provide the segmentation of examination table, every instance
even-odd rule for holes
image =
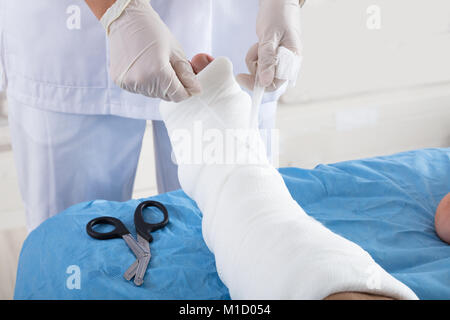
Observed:
[[[370,253],[382,267],[408,286],[422,299],[450,299],[450,246],[439,239],[434,230],[434,213],[439,202],[450,190],[450,148],[417,150],[393,155],[318,166],[314,169],[284,168],[280,170],[293,197],[308,213],[333,231],[355,242]],[[136,258],[121,238],[104,241],[96,240],[86,235],[86,223],[93,218],[106,215],[120,218],[135,237],[133,218],[134,211],[140,200],[132,200],[122,203],[100,200],[78,204],[47,220],[29,235],[24,243],[20,256],[15,291],[15,299],[229,299],[228,291],[217,275],[214,257],[203,242],[201,230],[201,213],[193,201],[180,190],[149,198],[163,203],[168,209],[170,221],[166,227],[153,233],[154,241],[150,244],[152,255],[143,286],[138,287],[123,278],[124,272]],[[78,271],[79,287],[70,286],[70,277],[74,276],[74,270]]]

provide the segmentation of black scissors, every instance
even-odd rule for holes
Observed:
[[[131,280],[134,276],[134,283],[138,286],[142,285],[143,281],[151,256],[149,243],[153,241],[151,233],[166,226],[169,222],[168,211],[162,203],[150,200],[140,203],[136,208],[134,216],[134,222],[137,234],[137,242],[133,237],[123,223],[117,218],[107,216],[95,218],[88,222],[86,229],[87,233],[95,239],[104,240],[116,238],[122,238],[127,244],[136,257],[136,261],[130,266],[124,274],[125,280]],[[143,209],[148,207],[155,207],[163,213],[164,217],[162,221],[157,223],[148,223],[144,221],[143,214]],[[100,224],[105,224],[114,226],[114,230],[103,233],[95,231],[93,227]]]

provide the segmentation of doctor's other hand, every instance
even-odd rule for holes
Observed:
[[[117,19],[110,24],[108,30],[110,57],[110,74],[115,83],[123,89],[150,97],[163,99],[169,101],[179,102],[201,92],[201,87],[195,75],[191,66],[178,42],[156,12],[150,5],[148,1],[142,0],[131,0]]]
[[[237,80],[240,85],[252,91],[257,78],[259,85],[266,88],[266,91],[273,91],[279,88],[286,81],[275,78],[277,59],[277,51],[280,46],[284,46],[299,56],[301,49],[301,42],[300,9],[305,0],[260,0],[259,10],[257,15],[256,30],[259,42],[250,47],[246,57],[246,64],[251,74],[241,74],[237,75]]]

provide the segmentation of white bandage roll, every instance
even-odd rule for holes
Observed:
[[[288,81],[290,86],[295,86],[297,78],[298,78],[301,67],[302,60],[302,56],[296,54],[290,50],[282,46],[278,48],[277,57],[277,66],[275,74],[275,78]]]
[[[195,200],[203,214],[203,235],[206,243],[215,256],[218,274],[228,288],[233,299],[322,299],[337,292],[364,292],[401,299],[417,299],[416,295],[406,286],[394,278],[384,270],[359,246],[330,231],[303,211],[291,196],[280,174],[267,162],[261,140],[252,138],[254,130],[248,130],[251,105],[250,97],[242,91],[234,79],[230,60],[218,57],[197,76],[203,87],[203,93],[177,104],[161,102],[160,111],[167,126],[179,167],[179,178],[183,190]],[[218,152],[226,155],[231,152],[241,155],[253,155],[252,161],[221,162],[219,157],[215,157]],[[230,137],[234,148],[223,148],[222,152],[209,144],[193,143],[202,140],[211,142],[211,135],[223,141]],[[193,153],[201,154],[204,160],[200,161],[186,156]],[[199,126],[203,129],[203,135],[198,133]]]

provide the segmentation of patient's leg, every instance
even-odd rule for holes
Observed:
[[[293,200],[280,175],[266,160],[263,144],[260,139],[244,139],[255,135],[250,131],[243,131],[248,128],[251,104],[249,96],[240,89],[233,77],[231,64],[226,58],[218,58],[198,75],[203,88],[202,94],[180,103],[162,103],[160,110],[169,132],[179,166],[179,178],[183,190],[196,201],[203,214],[203,235],[206,243],[215,255],[218,273],[234,299],[303,299],[348,298],[368,298],[359,292],[402,299],[417,298],[413,292],[386,272],[359,246],[333,233],[305,213],[299,205]],[[199,152],[198,140],[209,141],[214,137],[218,139],[228,137],[230,132],[234,143],[233,152],[240,156],[251,156],[252,162],[233,161],[224,163],[216,154],[221,151],[207,144],[201,145]],[[229,155],[231,149],[224,148],[223,153]],[[188,155],[195,154],[204,156],[200,159]],[[199,127],[204,134],[199,136]],[[242,131],[247,132],[243,137]]]

